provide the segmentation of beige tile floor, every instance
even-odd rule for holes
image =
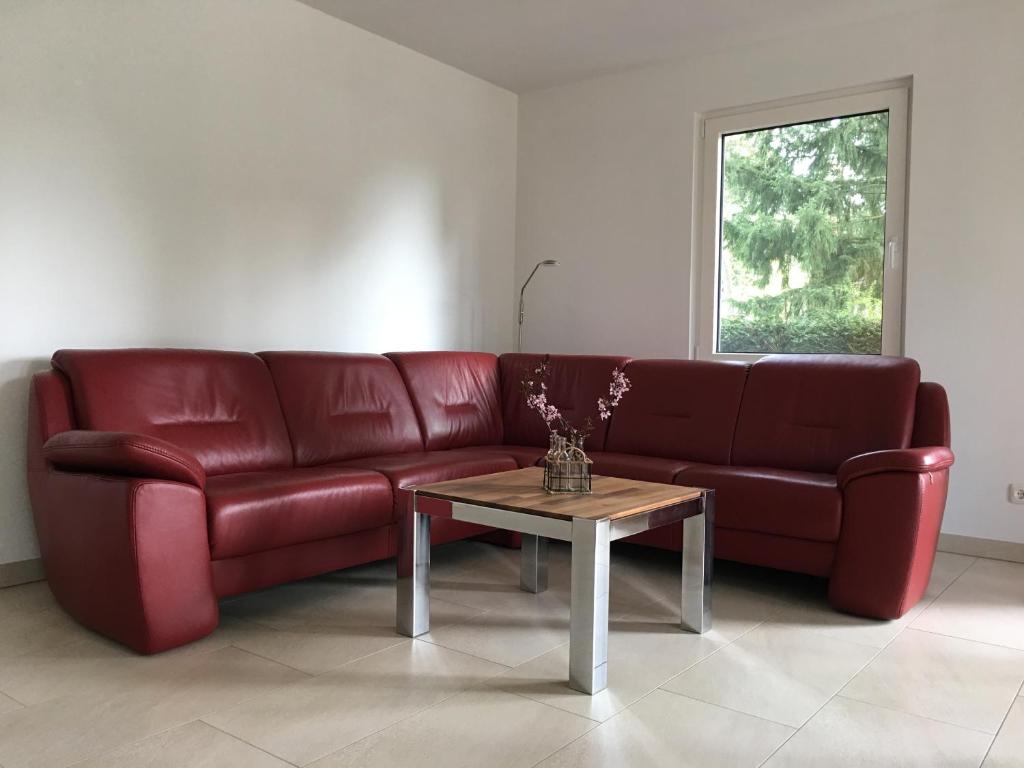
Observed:
[[[536,596],[518,591],[518,552],[464,541],[434,551],[432,632],[413,642],[395,634],[393,562],[375,564],[225,601],[220,629],[204,641],[155,657],[141,658],[77,626],[58,608],[44,583],[0,590],[0,768],[36,766],[263,768],[312,765],[321,768],[428,766],[742,766],[888,766],[1024,768],[1024,565],[940,553],[925,600],[899,622],[875,622],[837,614],[828,607],[822,581],[726,563],[716,564],[713,631],[702,637],[677,630],[678,558],[665,553],[626,547],[613,551],[609,689],[592,698],[567,689],[569,550],[551,545],[551,590]]]

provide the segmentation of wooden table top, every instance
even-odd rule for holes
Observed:
[[[549,494],[542,488],[543,468],[531,467],[522,469],[422,485],[413,487],[417,494],[432,498],[477,505],[565,520],[580,518],[595,520],[616,520],[698,499],[704,491],[697,488],[593,475],[591,494]]]

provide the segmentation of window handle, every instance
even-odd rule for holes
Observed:
[[[890,269],[895,269],[899,262],[900,256],[900,252],[897,239],[894,237],[889,239],[887,246],[887,253]]]

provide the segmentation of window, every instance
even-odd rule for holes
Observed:
[[[906,175],[907,89],[903,87],[711,117],[704,122],[701,248],[697,276],[697,356],[746,360],[770,353],[902,354],[903,239]]]

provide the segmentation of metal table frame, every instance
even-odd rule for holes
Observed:
[[[520,586],[524,591],[538,593],[548,589],[547,539],[571,542],[570,655],[569,686],[587,694],[596,694],[607,687],[610,542],[675,522],[683,521],[683,542],[681,580],[681,628],[689,632],[704,633],[711,629],[711,586],[713,554],[714,490],[704,490],[699,498],[615,520],[576,518],[564,520],[531,513],[452,501],[449,509],[433,504],[430,512],[420,512],[416,492],[413,488],[412,524],[399,525],[397,572],[397,632],[413,638],[429,632],[430,517],[448,518],[522,533]]]

